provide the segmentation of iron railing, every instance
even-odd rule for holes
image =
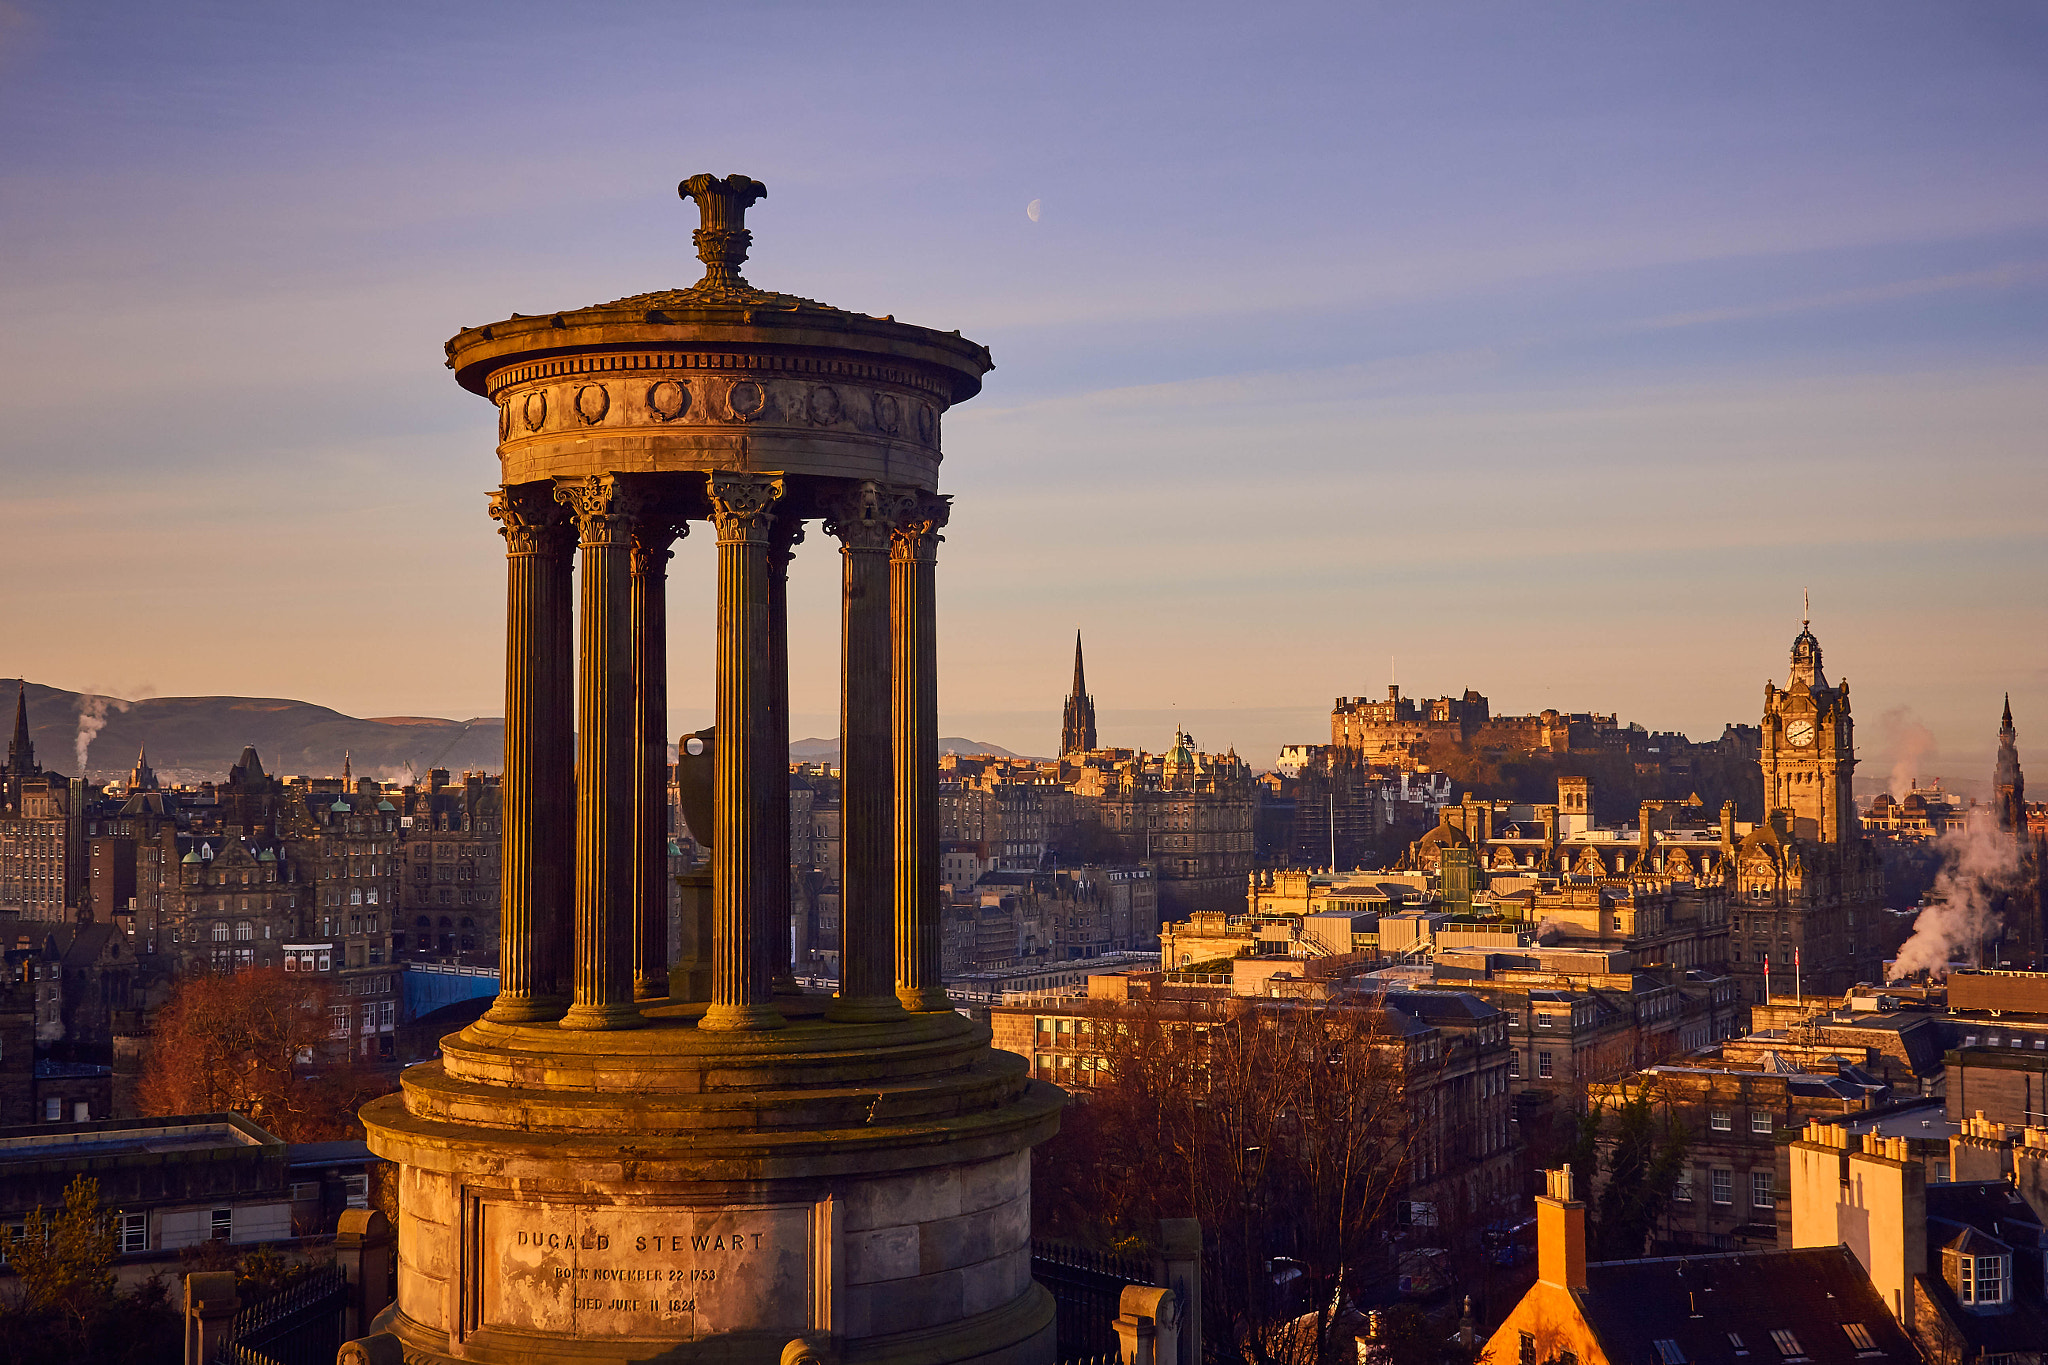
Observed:
[[[1146,1262],[1048,1240],[1032,1241],[1032,1276],[1053,1295],[1056,1306],[1056,1360],[1078,1364],[1104,1358],[1114,1362],[1120,1350],[1113,1323],[1119,1313],[1122,1290],[1129,1285],[1153,1285],[1153,1268]]]
[[[341,1345],[348,1291],[346,1272],[338,1266],[317,1270],[297,1282],[239,1310],[230,1328],[228,1342],[215,1355],[213,1365],[331,1365]]]

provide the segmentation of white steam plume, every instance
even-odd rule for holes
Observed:
[[[1902,801],[1912,789],[1914,782],[1922,773],[1924,762],[1938,752],[1932,731],[1908,707],[1898,707],[1883,713],[1879,720],[1881,744],[1893,757],[1886,788],[1894,801]]]
[[[1976,950],[1993,936],[2000,922],[1993,903],[1999,894],[2015,885],[2020,871],[2018,842],[2010,832],[2002,833],[1987,822],[1972,821],[1965,827],[1952,827],[1935,842],[1942,862],[1911,935],[1886,973],[1889,981],[1923,970],[1938,978],[1947,975],[1949,963]]]
[[[88,751],[92,743],[104,727],[110,710],[126,711],[132,706],[130,702],[116,698],[105,697],[88,690],[79,698],[79,720],[74,742],[75,765],[78,777],[85,777]]]

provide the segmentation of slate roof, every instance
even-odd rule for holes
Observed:
[[[1987,1355],[2037,1350],[2048,1340],[2048,1302],[2044,1302],[2038,1246],[2043,1233],[2042,1219],[2009,1183],[1997,1181],[1935,1183],[1927,1186],[1929,1273],[1917,1281],[1939,1313],[1968,1341],[1973,1350]],[[1960,1303],[1942,1274],[1941,1251],[1950,1247],[1973,1254],[2003,1254],[2008,1247],[2016,1254],[2012,1280],[2015,1302],[1991,1311],[1973,1311]]]
[[[1437,990],[1425,991],[1408,991],[1395,989],[1385,992],[1384,1001],[1386,1005],[1427,1021],[1433,1025],[1468,1026],[1496,1017],[1499,1013],[1497,1008],[1482,998],[1467,993]]]
[[[1851,1253],[1843,1246],[1598,1263],[1587,1266],[1588,1287],[1579,1298],[1587,1321],[1613,1365],[1775,1365],[1794,1357],[1820,1365],[1919,1365],[1922,1357],[1895,1322]],[[1864,1349],[1844,1327],[1859,1324],[1873,1345]],[[1791,1332],[1798,1349],[1787,1353],[1772,1333]]]

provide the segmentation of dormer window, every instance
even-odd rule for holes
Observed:
[[[1943,1267],[1946,1278],[1962,1304],[1979,1308],[2004,1305],[2012,1301],[2011,1275],[2013,1258],[2001,1248],[1998,1252],[1951,1249],[1943,1251]],[[1977,1233],[1960,1239],[1979,1247],[1996,1244]]]

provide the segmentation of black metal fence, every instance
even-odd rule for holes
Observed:
[[[1056,1359],[1068,1365],[1115,1365],[1120,1350],[1113,1323],[1118,1314],[1122,1290],[1129,1285],[1153,1285],[1153,1270],[1149,1263],[1046,1240],[1032,1241],[1032,1275],[1053,1294],[1056,1305]]]
[[[338,1266],[318,1270],[291,1285],[238,1311],[231,1327],[228,1344],[216,1354],[213,1365],[331,1365],[341,1345],[348,1294],[346,1272]]]

